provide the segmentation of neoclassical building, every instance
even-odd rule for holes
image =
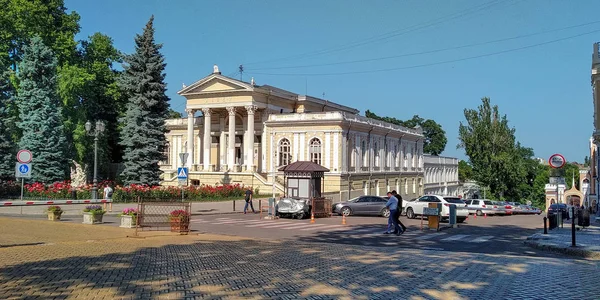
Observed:
[[[424,176],[425,180],[424,191],[425,194],[434,194],[452,196],[458,196],[460,184],[458,177],[458,158],[440,156],[424,155]]]
[[[344,200],[365,194],[384,195],[386,191],[395,189],[404,196],[414,198],[423,193],[423,137],[421,129],[407,128],[360,116],[358,110],[326,100],[294,93],[268,85],[256,85],[253,78],[250,83],[223,76],[215,65],[213,73],[180,90],[178,94],[186,98],[187,119],[167,119],[167,159],[161,163],[162,185],[177,185],[177,167],[181,166],[179,153],[188,153],[189,183],[193,185],[208,184],[238,183],[259,188],[262,194],[284,194],[283,173],[276,170],[295,161],[313,161],[329,169],[324,178],[324,191],[328,197]]]

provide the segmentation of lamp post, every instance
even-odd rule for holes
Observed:
[[[98,138],[100,134],[104,131],[105,127],[104,123],[101,121],[95,121],[95,128],[92,128],[92,124],[89,120],[85,124],[85,128],[88,135],[94,137],[94,171],[93,176],[92,199],[94,200],[98,199],[97,194],[98,189],[97,170],[97,162],[98,154],[97,156],[98,144]]]

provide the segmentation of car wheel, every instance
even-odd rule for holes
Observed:
[[[409,207],[410,208],[407,208],[406,214],[407,218],[412,219],[416,218],[415,217],[415,215],[413,209]]]
[[[341,209],[341,213],[343,216],[347,216],[351,215],[352,212],[350,208],[348,207],[344,207]]]
[[[303,212],[301,212],[296,215],[297,219],[301,220],[304,219],[305,215],[305,213]]]
[[[483,214],[481,210],[477,210],[476,213],[477,216],[482,216]]]
[[[391,211],[387,208],[383,208],[381,212],[381,216],[386,217],[384,218],[389,218],[390,212]]]

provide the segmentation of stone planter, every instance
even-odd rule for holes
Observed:
[[[189,233],[189,218],[183,218],[185,219],[177,218],[171,218],[170,221],[171,228],[171,232],[185,233]]]
[[[83,224],[89,224],[93,225],[94,224],[98,224],[102,223],[103,215],[104,214],[94,214],[87,212],[83,212]]]
[[[53,221],[60,221],[60,218],[62,214],[62,212],[47,212],[48,216],[48,220]]]
[[[137,216],[128,215],[124,215],[122,216],[121,217],[121,223],[120,227],[125,228],[135,228],[137,225]]]

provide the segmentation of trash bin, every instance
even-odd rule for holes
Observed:
[[[73,200],[77,200],[77,193],[76,189],[72,189],[71,192],[71,199]]]
[[[581,220],[582,218],[583,227],[589,227],[590,225],[590,214],[588,210],[587,209],[583,209],[582,211],[582,215],[580,215]]]
[[[547,217],[549,224],[549,230],[552,230],[556,228],[558,223],[557,222],[557,214],[555,213],[551,213],[547,215]]]

